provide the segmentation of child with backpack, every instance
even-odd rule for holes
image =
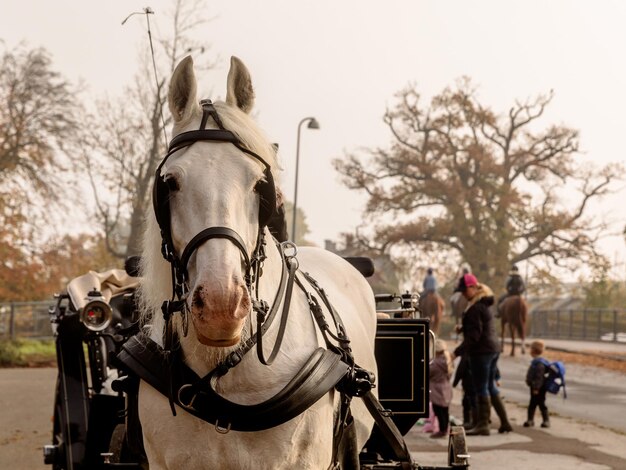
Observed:
[[[533,358],[526,375],[526,383],[530,388],[530,400],[527,412],[527,421],[523,423],[523,427],[530,427],[534,426],[534,417],[536,408],[539,407],[543,419],[541,427],[546,428],[550,427],[549,412],[545,403],[547,388],[546,374],[548,373],[548,361],[541,356],[544,350],[544,342],[540,340],[536,340],[531,343],[530,349],[530,353]]]

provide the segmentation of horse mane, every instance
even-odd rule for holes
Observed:
[[[141,279],[139,290],[138,303],[141,324],[154,341],[160,342],[164,325],[163,318],[161,312],[161,306],[164,301],[171,299],[173,290],[170,265],[161,255],[161,233],[154,213],[151,207],[147,212],[143,241],[140,271]],[[276,151],[270,142],[254,120],[246,113],[219,100],[213,104],[225,128],[234,133],[244,146],[264,159],[270,166],[274,181],[278,181],[278,174],[280,170]],[[200,107],[199,112],[195,117],[199,124],[201,116]],[[174,130],[176,136],[180,131],[177,125]]]

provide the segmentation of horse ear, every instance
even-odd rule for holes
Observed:
[[[237,107],[246,113],[250,112],[254,104],[254,92],[250,75],[248,70],[241,60],[232,55],[230,68],[227,80],[227,88],[226,103]]]
[[[193,67],[193,61],[191,56],[186,56],[178,65],[174,71],[170,83],[168,97],[168,102],[170,111],[176,123],[188,120],[194,115],[199,107],[197,103],[197,85]]]

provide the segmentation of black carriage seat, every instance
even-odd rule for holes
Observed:
[[[372,259],[368,257],[364,257],[360,256],[352,257],[348,256],[343,258],[347,261],[355,268],[365,277],[371,277],[375,272],[375,267]]]
[[[127,257],[124,263],[124,269],[127,274],[131,277],[140,277],[140,270],[141,256],[135,255],[133,256]]]

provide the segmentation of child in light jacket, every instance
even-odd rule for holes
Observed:
[[[435,349],[436,355],[430,367],[430,400],[432,403],[434,412],[439,423],[439,431],[431,435],[432,438],[442,438],[448,436],[449,414],[449,406],[451,402],[453,393],[451,381],[453,368],[451,355],[447,349],[447,345],[443,340],[437,339],[435,345]]]

